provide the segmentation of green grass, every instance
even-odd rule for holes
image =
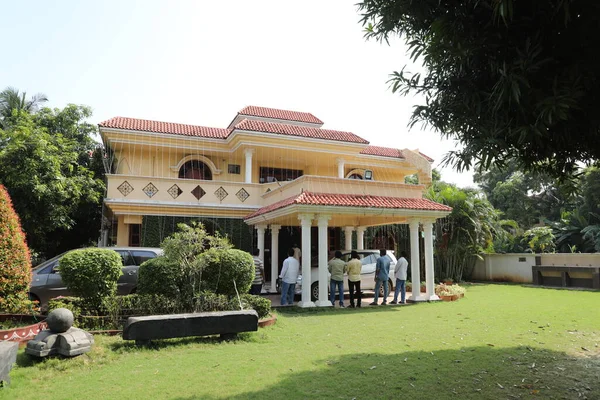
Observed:
[[[466,297],[457,302],[374,308],[312,311],[287,309],[279,312],[277,324],[231,342],[220,342],[213,338],[162,341],[150,348],[139,349],[117,337],[96,337],[96,345],[91,353],[72,359],[51,359],[35,363],[21,353],[11,375],[12,385],[0,393],[0,398],[19,399],[42,397],[46,399],[299,399],[313,398],[344,399],[497,399],[530,398],[561,399],[600,398],[600,292],[556,290],[506,285],[476,285],[469,287]]]

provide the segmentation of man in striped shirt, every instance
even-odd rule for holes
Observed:
[[[262,288],[264,280],[264,268],[263,261],[259,258],[260,250],[256,247],[253,251],[253,257],[255,268],[255,278],[253,282],[250,290],[250,294],[256,295],[260,295],[262,291]]]

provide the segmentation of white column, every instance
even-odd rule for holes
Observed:
[[[315,305],[319,307],[327,307],[332,305],[328,298],[328,241],[327,234],[328,222],[331,217],[328,215],[318,215],[317,219],[318,221],[318,256],[319,264],[318,262],[319,285],[319,298]]]
[[[345,229],[345,245],[344,250],[348,250],[352,249],[352,236],[354,228],[351,226],[346,226]]]
[[[304,253],[302,259],[302,289],[301,300],[297,305],[302,308],[315,307],[315,303],[311,301],[311,286],[312,281],[311,272],[311,233],[312,219],[315,217],[311,214],[300,214],[298,217],[301,222],[301,247]]]
[[[265,248],[264,243],[264,239],[265,231],[267,227],[266,225],[256,225],[255,227],[257,231],[257,246],[259,250],[259,257],[264,263],[264,252]],[[272,284],[271,291],[275,290],[275,285],[272,277]]]
[[[345,176],[345,169],[344,171],[345,166],[345,162],[343,159],[339,158],[335,160],[337,161],[336,162],[338,167],[338,177],[340,178],[344,178]]]
[[[410,263],[411,267],[412,293],[408,300],[417,301],[422,301],[426,300],[425,297],[420,295],[420,265],[419,242],[419,221],[414,219],[409,221],[410,238],[411,252],[411,258]]]
[[[426,276],[426,294],[427,300],[439,300],[439,297],[435,293],[434,265],[433,248],[433,221],[429,220],[423,222],[424,232],[425,237],[424,240],[425,262]]]
[[[245,157],[245,183],[251,183],[252,181],[252,163],[253,155],[255,151],[255,149],[247,149],[244,151]]]
[[[279,258],[278,254],[279,244],[279,231],[281,227],[280,225],[270,225],[271,231],[271,288],[270,293],[276,293],[276,280],[278,276],[278,262]]]
[[[357,227],[356,232],[357,230],[357,249],[359,250],[363,250],[364,248],[364,233],[366,228],[364,227]]]

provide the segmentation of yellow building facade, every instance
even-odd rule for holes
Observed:
[[[208,219],[215,221],[229,221],[238,227],[242,247],[259,247],[264,258],[267,249],[270,257],[272,288],[280,265],[279,249],[295,242],[317,254],[320,269],[326,267],[328,252],[333,248],[364,248],[364,230],[371,225],[408,224],[411,228],[411,259],[419,260],[418,233],[421,224],[425,237],[425,268],[432,287],[422,299],[433,299],[433,246],[431,229],[434,221],[448,214],[452,209],[423,198],[423,192],[431,180],[431,159],[416,150],[371,146],[368,141],[352,133],[323,128],[323,122],[309,113],[250,106],[241,110],[224,129],[121,117],[116,117],[99,124],[100,133],[108,154],[107,194],[104,202],[107,215],[114,221],[113,244],[123,246],[158,245],[141,240],[150,222],[167,218]],[[417,173],[420,185],[404,184],[405,177]],[[303,257],[302,274],[310,273],[310,257]],[[344,243],[336,242],[335,232],[344,231]],[[315,306],[303,294],[302,305]],[[265,245],[265,234],[271,240]]]

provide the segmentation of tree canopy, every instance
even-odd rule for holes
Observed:
[[[600,120],[597,116],[600,105],[600,59],[597,55],[600,45],[600,35],[595,35],[600,17],[600,3],[591,1],[559,0],[464,0],[460,1],[428,0],[364,0],[359,6],[367,37],[385,41],[397,35],[406,40],[412,61],[422,61],[424,72],[409,72],[406,68],[392,73],[390,82],[393,92],[424,95],[424,104],[415,107],[412,117],[412,124],[420,122],[430,125],[444,136],[457,140],[463,148],[446,154],[444,161],[459,170],[468,169],[476,166],[486,168],[495,163],[501,166],[514,159],[526,170],[541,170],[556,176],[565,176],[577,169],[577,162],[590,162],[600,158]]]
[[[97,127],[84,121],[91,116],[91,110],[86,106],[69,105],[63,109],[53,109],[45,108],[34,114],[22,109],[12,109],[10,116],[3,119],[5,130],[0,129],[0,184],[4,184],[12,199],[31,249],[42,256],[49,257],[66,250],[95,242],[99,235],[101,214],[101,203],[104,191],[102,159],[92,154],[96,150],[100,150],[93,138]]]

